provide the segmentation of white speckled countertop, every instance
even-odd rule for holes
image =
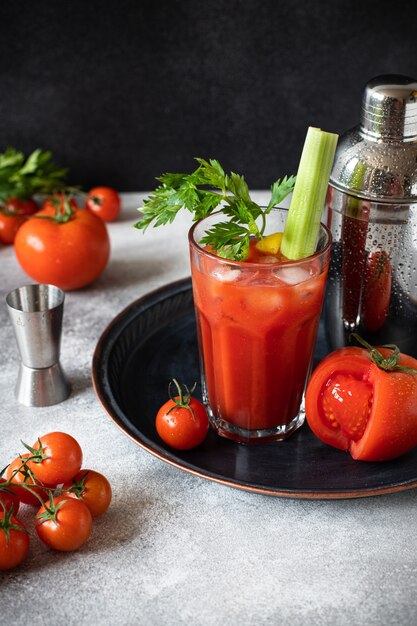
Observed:
[[[282,499],[240,491],[190,475],[166,464],[135,445],[114,426],[95,397],[91,382],[91,362],[94,349],[105,326],[126,306],[145,293],[189,274],[187,241],[188,215],[181,216],[172,226],[142,234],[132,228],[141,194],[125,194],[122,218],[109,226],[113,252],[107,269],[94,285],[66,295],[61,361],[74,389],[68,401],[49,408],[28,408],[16,403],[13,392],[18,366],[18,354],[5,303],[5,295],[15,287],[32,282],[19,268],[11,247],[0,247],[0,466],[8,464],[21,449],[20,438],[31,443],[39,435],[56,429],[69,432],[79,440],[84,452],[84,465],[107,474],[115,496],[107,514],[96,520],[92,539],[78,552],[68,554],[54,553],[33,537],[29,557],[18,569],[0,575],[0,624],[10,626],[26,624],[37,625],[211,625],[234,626],[239,624],[305,626],[403,625],[415,623],[417,607],[417,559],[415,547],[417,490],[358,500],[318,501]],[[22,519],[30,523],[34,513],[22,507]]]

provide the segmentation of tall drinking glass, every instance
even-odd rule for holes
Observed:
[[[203,397],[212,425],[220,435],[247,444],[286,438],[302,425],[304,420],[303,397],[307,379],[309,375],[323,301],[330,254],[331,236],[327,228],[321,224],[317,250],[312,256],[298,261],[279,260],[273,256],[250,255],[248,261],[242,262],[222,259],[198,244],[206,230],[224,218],[220,211],[194,224],[189,235],[193,291],[196,312]],[[283,232],[287,213],[287,209],[273,209],[269,217],[269,232]]]

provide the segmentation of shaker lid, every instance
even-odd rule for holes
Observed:
[[[388,75],[375,77],[366,85],[362,101],[361,130],[377,139],[382,138],[403,141],[417,139],[417,82],[408,76]]]
[[[384,75],[373,78],[367,84],[363,93],[360,125],[344,134],[340,139],[336,153],[330,183],[337,188],[360,197],[389,202],[413,202],[417,200],[417,80],[402,75]]]

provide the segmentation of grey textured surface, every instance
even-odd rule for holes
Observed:
[[[12,248],[0,248],[0,466],[6,465],[21,449],[20,438],[31,443],[37,436],[52,430],[65,430],[77,438],[84,451],[85,466],[105,473],[113,485],[114,499],[107,514],[96,521],[92,538],[80,551],[70,554],[54,553],[37,541],[32,529],[33,509],[22,507],[22,517],[31,529],[32,539],[29,557],[19,569],[0,575],[0,624],[11,626],[30,622],[33,626],[54,624],[171,625],[191,624],[231,626],[241,624],[327,625],[332,626],[414,624],[417,608],[416,491],[358,500],[332,501],[301,501],[268,497],[236,490],[200,479],[169,466],[137,447],[113,425],[96,399],[91,384],[91,359],[99,336],[113,317],[134,299],[161,285],[188,275],[187,215],[169,228],[149,232],[144,236],[131,228],[139,196],[126,196],[122,220],[109,226],[113,254],[108,268],[95,284],[83,290],[66,294],[62,363],[74,388],[69,400],[52,408],[32,409],[18,405],[12,395],[19,361],[4,300],[7,291],[30,281],[18,267]]]

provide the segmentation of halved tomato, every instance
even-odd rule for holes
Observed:
[[[417,446],[417,360],[398,351],[385,347],[370,350],[357,347],[347,347],[332,353],[321,362],[313,373],[306,392],[306,415],[308,423],[313,432],[324,442],[337,448],[348,451],[354,459],[368,461],[383,461],[395,458]]]

